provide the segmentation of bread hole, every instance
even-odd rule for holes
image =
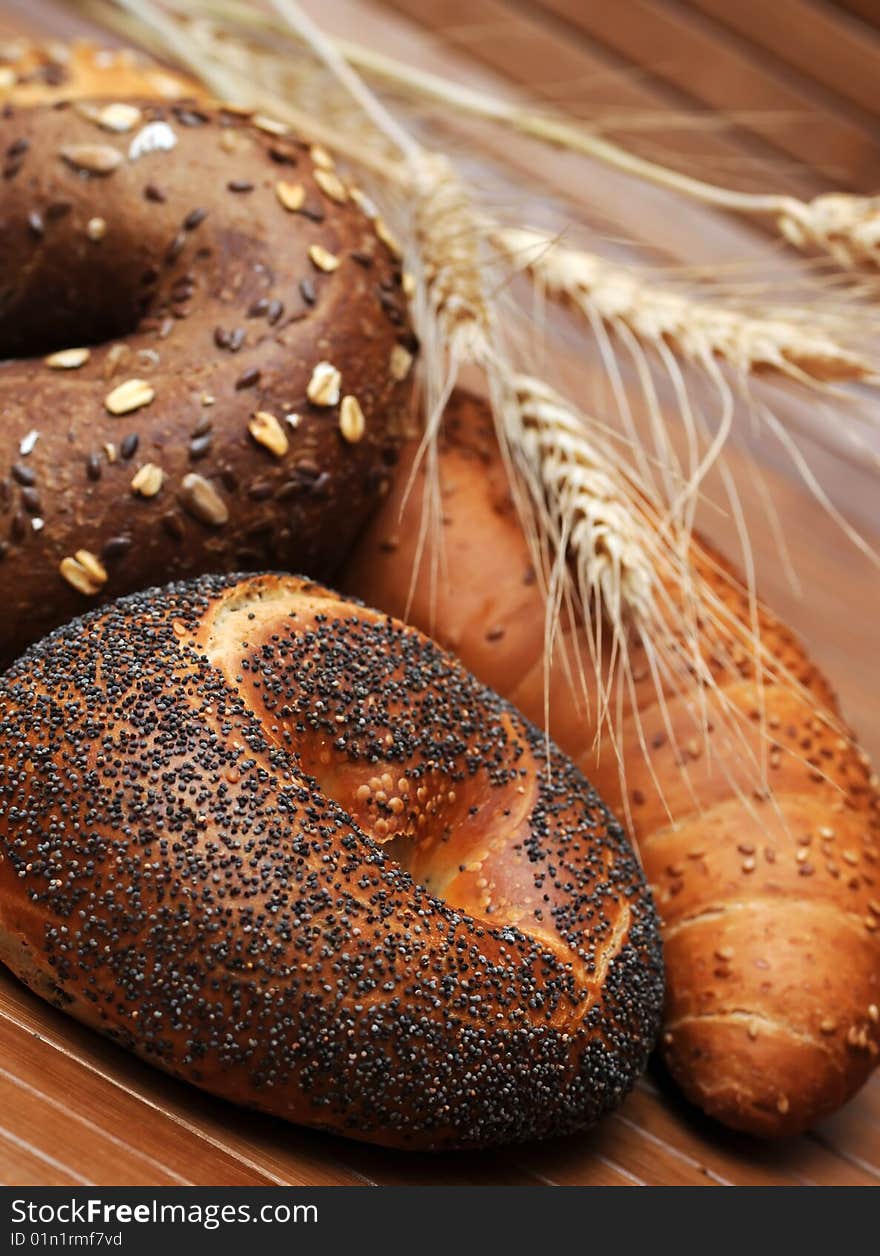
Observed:
[[[520,920],[522,911],[492,900],[490,882],[481,867],[495,841],[505,845],[509,834],[527,825],[534,796],[515,781],[489,789],[480,774],[459,782],[440,771],[422,770],[414,777],[406,764],[393,756],[351,759],[334,747],[335,735],[323,728],[288,734],[290,721],[275,714],[263,726],[273,742],[298,755],[302,770],[317,781],[323,794],[342,808],[358,828],[435,897],[495,927]],[[336,596],[317,586],[279,583],[278,578],[257,576],[218,602],[203,622],[200,646],[249,706],[260,709],[260,690],[252,691],[253,670],[240,666],[243,656],[259,657],[266,642],[282,640],[295,626],[312,633],[322,612],[333,618]],[[381,624],[386,618],[368,610],[358,614],[364,622]],[[388,728],[383,724],[376,735],[388,737]]]
[[[9,258],[4,259],[10,281],[0,288],[0,358],[41,358],[56,351],[75,346],[95,347],[131,336],[152,304],[155,288],[144,281],[150,274],[133,275],[131,263],[120,265],[118,254],[108,252],[106,264],[96,259],[84,267],[71,257],[69,265],[60,263],[58,258],[38,255],[25,272],[16,274]]]

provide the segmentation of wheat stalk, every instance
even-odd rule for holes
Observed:
[[[266,71],[274,65],[283,83],[284,57],[263,55],[256,74],[251,65],[252,49],[231,39],[220,39],[209,22],[177,22],[146,0],[116,0],[131,16],[140,32],[146,24],[161,46],[169,46],[217,90],[225,88],[273,108],[276,114],[314,133],[328,143],[409,192],[417,245],[425,254],[426,266],[416,305],[423,305],[423,341],[429,342],[428,363],[445,362],[444,371],[427,370],[429,400],[426,451],[436,436],[444,406],[462,364],[473,361],[486,371],[495,400],[502,397],[497,318],[491,327],[481,316],[488,307],[474,280],[485,263],[472,206],[455,203],[463,192],[448,162],[422,149],[357,77],[346,60],[353,49],[329,40],[287,0],[272,0],[279,18],[256,14],[255,25],[270,24],[274,36],[288,34],[320,55],[360,108],[345,123],[354,141],[265,89]],[[532,270],[543,268],[547,289],[573,297],[598,334],[597,319],[630,336],[628,347],[636,364],[651,422],[670,515],[689,533],[702,480],[717,461],[733,425],[733,398],[717,368],[716,358],[738,365],[741,374],[767,365],[805,384],[869,377],[868,362],[818,330],[807,331],[794,320],[760,319],[645,285],[634,272],[579,255],[541,248]],[[672,382],[692,455],[687,473],[680,469],[640,345],[645,342],[658,350]],[[681,356],[697,362],[710,375],[722,398],[722,416],[714,434],[691,402],[670,346]],[[653,481],[628,411],[611,344],[604,342],[603,353],[645,485]],[[856,545],[865,545],[814,484],[813,491]],[[334,96],[321,82],[316,88],[324,115]],[[242,23],[255,11],[227,3],[226,8]],[[507,237],[510,253],[518,252],[529,237],[521,232],[518,240]],[[774,433],[791,449],[772,412],[767,418]],[[300,71],[294,88],[316,83]],[[445,255],[442,265],[430,262],[430,249]],[[365,135],[360,113],[373,124]],[[574,281],[561,261],[571,262]],[[709,439],[702,457],[696,451]],[[368,62],[371,54],[351,58]]]
[[[880,269],[880,198],[840,193],[823,194],[809,201],[776,193],[757,194],[737,191],[700,180],[638,156],[602,136],[596,128],[588,129],[563,117],[531,111],[523,106],[412,67],[351,40],[326,39],[326,46],[332,48],[339,62],[350,64],[377,79],[472,116],[507,126],[533,139],[585,155],[639,179],[662,186],[719,209],[748,216],[771,217],[784,238],[799,251],[817,251],[827,255],[844,269]],[[217,77],[216,57],[233,57],[236,50],[205,18],[222,18],[228,25],[245,29],[250,36],[259,28],[273,36],[290,35],[307,43],[299,29],[251,6],[231,0],[187,0],[184,5],[171,0],[165,6],[175,14],[178,28],[189,27],[195,43],[212,51],[216,66],[202,59],[201,73],[208,69],[208,83],[214,87]],[[183,46],[164,13],[153,9],[153,21],[164,22],[163,38],[180,54]],[[363,164],[370,157],[370,147],[359,157],[356,145],[345,154]],[[119,4],[137,14],[142,7],[135,0],[115,0]],[[268,50],[261,55],[262,62],[286,63]],[[84,0],[83,8],[105,7]],[[227,89],[219,94],[233,97]],[[225,77],[226,89],[233,80]]]
[[[423,71],[349,40],[330,41],[338,57],[376,79],[464,113],[504,125],[537,141],[584,155],[641,180],[661,186],[718,209],[743,215],[773,218],[780,233],[795,249],[822,251],[844,268],[880,268],[880,198],[838,193],[822,195],[808,201],[782,194],[741,192],[701,180],[635,154],[602,136],[597,129],[580,125],[562,115],[536,111],[484,91],[475,90],[437,74]],[[258,26],[275,36],[282,34],[302,37],[302,32],[234,0],[169,1],[181,22],[193,21],[195,13],[223,19],[230,26],[244,27],[250,34]]]
[[[333,126],[326,121],[323,111],[307,110],[292,103],[290,97],[272,90],[263,72],[257,74],[244,46],[228,40],[217,45],[206,37],[206,30],[195,22],[180,23],[171,19],[163,9],[145,0],[74,0],[75,6],[104,25],[159,56],[171,56],[196,77],[219,100],[255,111],[260,110],[293,129],[308,134],[310,138],[392,185],[406,182],[406,170],[395,152],[381,142],[375,127],[357,127],[348,116],[345,127]],[[276,62],[263,57],[260,71],[271,69]]]
[[[426,446],[434,447],[446,402],[463,366],[474,365],[486,372],[503,448],[516,472],[525,479],[532,508],[539,511],[545,536],[548,524],[566,520],[564,553],[571,559],[595,605],[606,616],[616,634],[624,635],[629,620],[650,620],[653,579],[648,544],[639,545],[640,521],[633,509],[634,494],[599,446],[589,444],[578,412],[541,381],[515,373],[501,342],[500,321],[486,284],[482,218],[448,158],[427,150],[410,137],[401,137],[397,125],[390,133],[404,153],[410,176],[412,231],[416,246],[413,270],[418,284],[417,320],[422,341],[432,346],[428,361],[443,364],[428,376]],[[340,69],[337,54],[308,23],[291,0],[271,0],[277,11],[303,31],[349,91],[347,72]],[[380,126],[381,115],[372,112]]]
[[[633,685],[628,646],[630,634],[641,641],[651,662],[661,708],[666,711],[665,687],[694,703],[682,689],[696,679],[704,727],[710,700],[741,754],[751,761],[753,755],[738,725],[739,715],[719,689],[703,657],[697,623],[712,630],[715,658],[727,658],[742,645],[742,627],[691,565],[687,531],[672,524],[633,469],[597,434],[601,428],[541,379],[514,371],[498,342],[498,315],[487,295],[482,254],[485,226],[448,159],[423,153],[412,214],[430,317],[419,332],[440,345],[445,366],[434,404],[442,406],[461,366],[473,362],[487,374],[501,448],[509,464],[509,480],[537,569],[543,573],[547,610],[545,652],[547,681],[557,639],[561,604],[566,603],[586,632],[598,694],[597,741],[607,727],[622,777],[625,771],[612,702],[616,687]],[[429,407],[426,441],[433,452],[441,411]],[[763,675],[771,661],[756,636],[749,644]],[[611,649],[603,650],[603,622],[611,628]],[[580,694],[589,709],[589,688],[584,679]],[[635,710],[635,722],[641,738],[641,715]],[[572,672],[572,663],[563,652],[562,664]],[[677,738],[671,726],[667,730],[673,745]],[[653,776],[647,745],[642,748]]]
[[[767,367],[802,382],[878,381],[876,369],[862,356],[849,350],[821,331],[814,331],[783,317],[758,317],[714,303],[695,299],[645,279],[632,269],[606,260],[595,254],[562,246],[554,237],[536,230],[490,226],[490,239],[511,263],[530,272],[553,297],[566,300],[588,318],[594,313],[611,325],[622,323],[644,342],[654,344],[664,339],[684,358],[701,366],[718,358],[741,372],[749,373]]]
[[[456,368],[469,363],[491,370],[500,357],[498,342],[498,321],[486,290],[480,220],[468,193],[449,160],[445,156],[423,152],[412,168],[413,211],[412,223],[430,315],[437,325],[444,351]]]

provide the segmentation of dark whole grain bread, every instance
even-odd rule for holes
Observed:
[[[0,514],[0,663],[8,662],[30,640],[92,604],[178,575],[271,566],[330,576],[387,484],[408,399],[414,340],[408,324],[396,246],[371,206],[335,168],[331,157],[266,117],[248,117],[194,100],[160,101],[144,98],[5,105],[0,118],[3,192],[0,239]]]
[[[297,578],[269,575],[244,578],[213,576],[131,596],[58,629],[30,650],[0,679],[0,956],[32,989],[164,1070],[234,1102],[357,1138],[405,1147],[477,1146],[584,1129],[624,1097],[648,1058],[664,996],[657,923],[643,876],[624,835],[577,769],[522,717],[418,631]]]

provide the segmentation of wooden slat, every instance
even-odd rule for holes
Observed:
[[[446,1185],[479,1186],[502,1185],[535,1186],[541,1184],[528,1163],[519,1163],[513,1154],[505,1150],[490,1153],[472,1152],[430,1154],[391,1151],[353,1142],[345,1146],[344,1157],[348,1164],[361,1170],[377,1185]]]
[[[364,1175],[348,1168],[338,1156],[346,1144],[233,1108],[159,1073],[36,999],[4,972],[0,972],[0,1020],[17,1028],[23,1042],[22,1050],[36,1050],[35,1041],[61,1055],[68,1063],[55,1062],[57,1082],[47,1075],[45,1092],[63,1103],[73,1085],[83,1086],[94,1095],[94,1108],[119,1106],[125,1121],[113,1132],[130,1134],[135,1149],[167,1142],[178,1147],[195,1184],[232,1185],[364,1184]]]
[[[727,1130],[722,1130],[699,1110],[682,1104],[673,1084],[657,1069],[654,1075],[662,1078],[663,1084],[657,1088],[651,1080],[642,1080],[637,1093],[645,1092],[653,1100],[654,1112],[644,1107],[639,1113],[639,1120],[654,1128],[651,1122],[657,1122],[657,1109],[662,1112],[660,1131],[677,1145],[691,1150],[691,1155],[706,1157],[706,1163],[738,1184],[877,1185],[874,1175],[853,1162],[830,1138],[821,1141],[810,1134],[793,1139],[767,1143]],[[856,1099],[852,1105],[857,1111],[860,1103]]]
[[[727,1184],[727,1180],[712,1172],[704,1172],[698,1160],[676,1146],[668,1144],[635,1125],[625,1115],[615,1114],[607,1118],[591,1133],[531,1147],[528,1163],[548,1181],[558,1185],[587,1185],[595,1183],[594,1168],[597,1160],[633,1176],[643,1185],[712,1185]]]
[[[878,66],[880,62],[880,36],[816,0],[738,0],[685,0],[692,6],[799,72],[807,91],[811,81],[822,85],[869,115],[876,116],[880,110],[880,93],[878,89]]]
[[[819,183],[808,171],[781,170],[778,151],[768,157],[724,130],[690,127],[674,123],[683,106],[693,112],[693,101],[688,94],[655,77],[634,73],[631,65],[590,39],[572,38],[572,32],[543,20],[535,5],[530,13],[506,0],[389,0],[390,7],[427,27],[476,60],[485,63],[532,94],[583,116],[601,119],[622,110],[673,119],[665,129],[645,137],[635,131],[620,136],[632,150],[707,177],[728,177],[743,190],[765,190],[769,178],[779,190],[807,197],[819,191]]]
[[[631,1169],[623,1166],[595,1149],[579,1147],[577,1154],[577,1181],[568,1184],[583,1186],[644,1186],[648,1184]],[[554,1167],[560,1156],[568,1162],[570,1149],[568,1140],[564,1140],[557,1146],[552,1144],[550,1149],[531,1146],[524,1149],[521,1154],[522,1162],[528,1161],[529,1167],[543,1185],[555,1186],[560,1185],[560,1174]]]
[[[119,1166],[135,1161],[145,1171],[153,1170],[167,1182],[183,1185],[190,1184],[187,1175],[194,1161],[192,1137],[181,1136],[181,1127],[157,1122],[154,1114],[139,1099],[118,1088],[108,1088],[101,1076],[84,1070],[78,1061],[54,1049],[48,1042],[24,1033],[12,1021],[0,1020],[0,1085],[3,1089],[5,1110],[7,1094],[14,1103],[16,1089],[22,1089],[36,1109],[39,1097],[53,1112],[45,1113],[47,1125],[52,1123],[52,1113],[58,1113],[61,1125],[72,1127],[74,1148],[86,1144],[91,1152],[92,1140],[84,1140],[83,1129],[93,1131],[95,1139],[113,1148]],[[227,1158],[216,1167],[227,1177],[239,1170],[234,1160]],[[114,1130],[137,1131],[136,1149],[115,1134]],[[240,1184],[253,1184],[254,1175],[247,1172]]]
[[[51,1128],[51,1152],[60,1163],[77,1166],[77,1172],[97,1183],[114,1180],[116,1185],[192,1185],[185,1178],[170,1172],[158,1161],[146,1155],[122,1138],[109,1134],[97,1124],[92,1124],[87,1117],[71,1113],[59,1097],[48,1097],[48,1086],[42,1094],[38,1088],[27,1084],[4,1068],[0,1070],[0,1085],[3,1095],[3,1120],[10,1129],[31,1130],[35,1139]],[[104,1115],[99,1106],[95,1112],[99,1121]],[[138,1131],[137,1125],[128,1128]]]
[[[697,1115],[683,1112],[680,1104],[671,1105],[669,1098],[643,1082],[626,1103],[625,1112],[630,1119],[659,1138],[683,1151],[720,1177],[734,1185],[765,1185],[769,1184],[800,1185],[803,1181],[785,1165],[756,1165],[748,1151],[737,1145],[737,1140],[725,1134],[707,1139],[705,1118],[699,1119]]]
[[[876,0],[832,0],[833,6],[846,12],[866,24],[880,30],[880,6]]]
[[[0,1186],[60,1186],[89,1184],[70,1166],[64,1164],[44,1150],[33,1146],[21,1136],[0,1126]]]
[[[880,1137],[876,1123],[862,1115],[858,1104],[854,1103],[845,1110],[832,1116],[820,1126],[816,1133],[816,1142],[833,1148],[837,1154],[845,1156],[853,1165],[857,1166],[877,1184],[880,1180]]]
[[[645,71],[679,87],[704,106],[725,112],[766,110],[780,115],[770,126],[741,123],[779,151],[817,170],[838,185],[872,193],[880,181],[880,147],[874,132],[827,108],[817,112],[815,98],[793,83],[776,76],[718,34],[716,30],[675,5],[657,0],[629,0],[624,6],[609,5],[602,0],[539,0],[541,7],[563,19],[580,35],[602,41]]]

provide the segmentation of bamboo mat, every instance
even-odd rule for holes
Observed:
[[[387,0],[321,0],[307,5],[329,29],[476,85],[512,93],[521,87],[584,116],[666,112],[670,127],[626,133],[626,142],[649,157],[678,152],[690,172],[750,188],[771,186],[807,196],[834,187],[870,194],[880,189],[880,94],[880,4],[874,0],[563,0]],[[0,1182],[10,1185],[521,1184],[877,1184],[880,1180],[880,1079],[873,1080],[847,1108],[808,1136],[769,1147],[723,1132],[679,1100],[658,1069],[650,1072],[617,1114],[589,1135],[501,1152],[432,1156],[388,1152],[314,1134],[232,1108],[164,1077],[48,1007],[0,971]],[[847,713],[875,758],[880,759],[880,713],[876,685],[876,628],[866,610],[880,601],[876,573],[839,535],[792,480],[770,466],[766,476],[784,519],[807,596],[794,598],[770,537],[755,537],[761,586],[767,600],[793,623],[834,678]],[[585,188],[585,164],[495,137],[510,169],[577,205],[585,200],[627,236],[649,243],[670,258],[714,262],[744,253],[759,260],[771,246],[760,229],[733,222],[596,168]],[[845,502],[864,531],[880,535],[876,484],[831,458],[823,468],[832,493]],[[84,30],[69,14],[42,0],[0,0],[0,26],[65,37]],[[708,108],[735,120],[723,130],[692,121]]]

